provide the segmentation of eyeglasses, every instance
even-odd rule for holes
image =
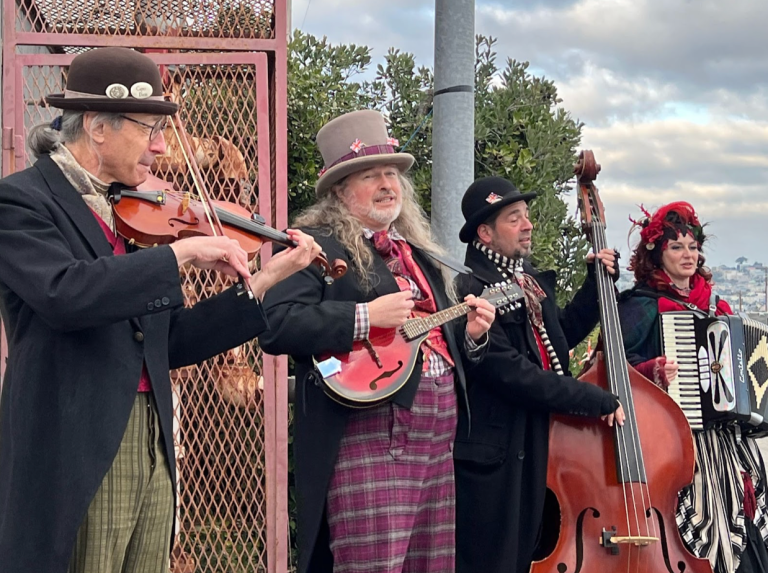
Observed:
[[[167,127],[168,123],[168,118],[164,117],[153,124],[148,124],[125,115],[120,115],[120,117],[124,119],[132,122],[142,126],[150,130],[149,136],[149,140],[152,141]]]

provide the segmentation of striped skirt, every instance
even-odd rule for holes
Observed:
[[[452,449],[456,429],[457,405],[452,375],[434,378],[422,377],[412,408],[408,409],[389,403],[352,414],[343,437],[327,497],[327,513],[330,532],[330,545],[334,560],[333,573],[453,573],[455,568],[455,492],[453,472]]]
[[[677,520],[681,535],[693,554],[709,560],[715,573],[734,573],[740,565],[747,541],[744,505],[745,480],[742,472],[748,473],[754,486],[756,502],[754,524],[763,542],[768,542],[768,508],[766,504],[766,475],[763,460],[755,440],[748,437],[738,437],[734,428],[729,426],[694,433],[696,452],[696,471],[693,484],[679,493]]]

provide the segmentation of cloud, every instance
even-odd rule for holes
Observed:
[[[768,185],[768,122],[729,120],[701,125],[681,120],[671,119],[639,123],[615,122],[607,127],[588,127],[584,128],[583,146],[592,146],[612,176],[627,182],[651,186],[668,185],[681,180],[704,186],[723,181],[733,185]],[[768,201],[768,194],[755,200]]]
[[[582,148],[592,148],[603,170],[597,180],[609,223],[609,238],[623,249],[627,247],[626,234],[629,227],[628,216],[639,218],[638,204],[643,204],[650,210],[670,201],[685,200],[693,204],[702,220],[711,222],[710,231],[719,238],[709,245],[710,261],[718,264],[731,261],[742,254],[756,260],[768,259],[764,254],[765,228],[768,218],[768,123],[728,120],[703,125],[676,119],[634,123],[617,121],[606,127],[585,127]]]
[[[340,44],[352,43],[372,47],[374,58],[382,58],[390,47],[395,47],[403,51],[417,54],[419,64],[432,66],[434,39],[434,0],[390,0],[386,3],[364,2],[357,0],[312,0],[307,11],[308,0],[295,0],[293,4],[292,26],[301,27],[304,20],[303,31],[318,36],[328,36],[333,43]]]
[[[740,255],[767,263],[764,246],[768,219],[768,62],[764,27],[768,17],[768,3],[755,0],[733,0],[726,5],[712,0],[531,0],[526,2],[476,0],[476,32],[497,37],[498,64],[509,58],[530,62],[530,72],[554,80],[566,110],[585,123],[582,148],[592,148],[604,169],[598,180],[607,214],[609,240],[627,250],[628,215],[638,216],[638,202],[652,208],[671,200],[689,199],[716,236],[708,246],[709,263],[731,262]],[[390,45],[415,54],[420,65],[433,65],[435,0],[395,0],[385,3],[366,3],[355,0],[312,0],[304,31],[327,36],[335,43],[357,43],[374,47],[374,63],[380,60]],[[294,26],[299,26],[308,2],[294,0]]]
[[[598,67],[619,68],[629,76],[642,76],[662,82],[684,83],[709,89],[714,86],[743,89],[765,84],[768,64],[763,54],[765,46],[764,22],[768,20],[768,3],[745,0],[733,0],[725,10],[722,3],[706,0],[584,0],[562,6],[563,2],[539,2],[536,8],[510,8],[508,3],[479,2],[477,8],[477,31],[499,37],[499,46],[511,56],[556,70],[564,54],[575,51]],[[560,68],[558,75],[567,75],[568,70]]]

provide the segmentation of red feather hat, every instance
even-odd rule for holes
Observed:
[[[636,226],[640,228],[641,246],[644,245],[646,249],[652,250],[660,246],[662,251],[669,240],[676,240],[679,235],[686,236],[689,232],[694,237],[700,246],[705,242],[706,238],[701,224],[692,205],[683,201],[678,201],[660,207],[655,213],[651,214],[641,205],[640,207],[646,217],[638,222],[630,217],[630,221]]]

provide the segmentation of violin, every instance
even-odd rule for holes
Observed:
[[[286,234],[266,225],[264,218],[235,203],[211,199],[189,143],[177,112],[170,123],[191,173],[199,198],[193,198],[190,193],[182,193],[168,189],[147,191],[124,188],[114,184],[110,187],[109,198],[111,203],[117,232],[131,243],[141,247],[155,246],[194,236],[226,236],[237,241],[248,254],[249,261],[255,256],[266,240],[288,247],[294,247],[298,245]],[[348,265],[342,260],[337,258],[331,264],[322,252],[313,262],[320,267],[323,278],[327,285],[345,274]],[[253,293],[248,282],[241,278],[240,284],[252,299]],[[150,176],[153,183],[164,182],[154,176]]]
[[[192,198],[190,194],[178,192],[169,189],[146,191],[134,190],[113,185],[110,189],[109,198],[112,206],[116,230],[132,244],[141,247],[146,247],[169,244],[181,239],[197,236],[216,236],[212,222],[207,216],[202,201]],[[288,235],[267,225],[262,217],[233,202],[214,200],[211,205],[222,226],[223,235],[236,240],[247,253],[250,261],[258,253],[263,243],[267,241],[292,248],[297,245]],[[322,252],[314,261],[321,269],[325,282],[329,284],[346,273],[347,264],[339,258],[330,263]]]
[[[597,385],[618,396],[626,415],[624,426],[608,425],[581,417],[556,415],[551,417],[547,485],[549,489],[539,550],[547,556],[531,565],[530,573],[713,573],[709,562],[692,555],[684,544],[676,523],[678,492],[693,481],[694,448],[691,430],[684,413],[671,397],[631,367],[626,360],[614,286],[607,269],[595,261],[603,352],[598,353],[580,380]],[[593,182],[600,169],[591,151],[582,151],[575,169],[579,185],[579,204],[584,230],[591,239],[595,253],[607,247],[603,206]]]

